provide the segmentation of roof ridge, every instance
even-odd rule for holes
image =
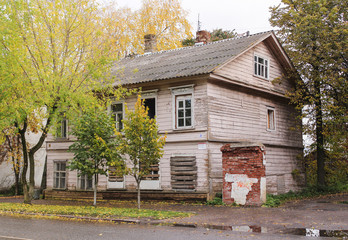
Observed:
[[[240,39],[247,38],[254,36],[273,32],[273,30],[268,30],[270,31],[266,31],[248,35],[249,36],[240,36],[232,38],[224,39],[217,41],[211,42],[201,45],[196,45],[184,47],[172,49],[159,51],[160,52],[146,53],[144,54],[127,57],[124,58],[134,58],[145,57],[170,52],[178,51],[186,49],[190,49],[194,48],[201,47],[208,45],[211,45],[223,42],[231,41]]]

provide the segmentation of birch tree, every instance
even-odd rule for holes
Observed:
[[[95,0],[57,0],[53,1],[39,0],[2,0],[0,4],[0,114],[0,128],[14,126],[20,135],[23,155],[23,167],[22,180],[25,203],[30,203],[32,198],[35,184],[34,179],[34,156],[43,144],[52,125],[63,113],[68,117],[81,109],[95,108],[102,102],[94,93],[103,87],[104,92],[109,90],[108,85],[114,81],[111,77],[105,76],[115,57],[113,49],[103,27],[102,13]],[[34,143],[28,143],[27,132],[39,133],[39,139]],[[29,184],[25,177],[29,168]],[[34,119],[36,124],[32,124]]]
[[[188,13],[182,8],[180,0],[143,0],[141,8],[138,10],[134,11],[128,8],[123,8],[119,9],[115,4],[107,7],[106,15],[109,23],[106,27],[116,49],[119,49],[119,55],[124,57],[125,53],[132,54],[130,53],[143,54],[144,52],[144,36],[148,34],[155,34],[157,44],[156,49],[157,51],[173,49],[180,47],[182,47],[181,41],[186,38],[192,37],[192,28],[187,19]],[[113,37],[115,36],[120,36],[117,38]]]

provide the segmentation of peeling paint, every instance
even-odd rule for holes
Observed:
[[[260,199],[262,203],[265,203],[266,201],[266,177],[261,177],[260,184]]]
[[[250,178],[245,174],[232,174],[226,173],[225,176],[225,181],[227,182],[231,182],[232,184],[231,196],[237,204],[245,205],[246,201],[246,198],[248,194],[251,190],[253,184],[258,182],[258,178]]]

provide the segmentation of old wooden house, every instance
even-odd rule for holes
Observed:
[[[160,133],[167,133],[167,140],[164,149],[164,155],[158,166],[154,166],[152,173],[141,184],[143,198],[178,199],[188,198],[195,199],[209,198],[222,191],[222,161],[221,146],[226,143],[261,143],[265,146],[267,193],[281,193],[297,189],[299,184],[293,176],[294,169],[300,169],[297,158],[303,151],[301,124],[294,106],[290,105],[286,92],[294,88],[294,82],[284,77],[292,64],[272,31],[247,36],[172,50],[128,57],[120,61],[114,69],[123,85],[136,88],[141,87],[143,91],[142,95],[151,117],[156,117]],[[77,177],[77,173],[66,170],[66,164],[73,156],[67,150],[72,141],[66,133],[63,137],[47,141],[47,188],[45,192],[47,197],[82,197],[92,196],[89,191],[91,184],[85,177]],[[109,199],[135,196],[136,183],[131,176],[118,177],[111,174],[107,177],[101,176],[99,180],[99,198]],[[121,131],[122,127],[120,120],[124,117],[124,100],[115,103],[108,109],[115,117],[117,126]],[[125,100],[130,107],[136,100],[135,96]]]

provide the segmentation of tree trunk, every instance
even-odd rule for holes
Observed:
[[[25,135],[26,133],[27,128],[27,124],[25,120],[24,123],[22,130],[18,128],[20,127],[16,125],[16,126],[19,130],[20,135],[21,139],[23,155],[23,168],[21,178],[22,185],[23,189],[24,201],[25,204],[31,204],[31,198],[29,194],[29,191],[26,177],[27,173],[28,165],[28,155],[26,139]]]
[[[20,136],[21,135],[17,134],[16,139],[17,151],[16,155],[16,159],[14,159],[15,163],[15,169],[14,167],[15,175],[15,183],[16,185],[15,194],[18,195],[20,194],[20,181],[21,175],[20,177],[21,171],[21,166],[20,151],[19,147],[20,143]]]
[[[34,195],[35,181],[35,163],[34,154],[31,150],[29,153],[29,194],[31,199],[32,199]]]
[[[18,164],[18,159],[16,162],[16,158],[15,160],[13,156],[12,159],[13,163],[13,167],[15,176],[15,194],[16,196],[19,195],[19,168],[17,164]]]
[[[97,185],[98,183],[97,174],[95,174],[94,179],[94,187],[93,185],[94,189],[94,192],[93,205],[94,206],[96,207],[97,202],[96,204],[97,190]]]
[[[138,209],[140,209],[141,205],[140,207],[141,202],[140,204],[141,199],[140,192],[140,184],[141,180],[136,180],[137,184],[137,201]]]
[[[324,188],[325,184],[325,157],[324,146],[323,125],[323,119],[322,108],[321,93],[320,84],[318,80],[316,80],[314,84],[316,100],[315,98],[315,112],[316,116],[315,120],[316,128],[316,134],[317,166],[317,179],[318,189]]]

